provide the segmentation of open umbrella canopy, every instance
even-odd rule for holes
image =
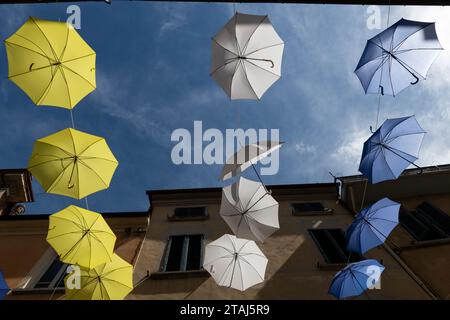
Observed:
[[[2,272],[0,272],[0,300],[3,300],[6,295],[7,295],[10,290],[10,289],[7,284],[3,276]]]
[[[8,77],[12,81],[26,93],[36,105],[46,105],[71,109],[75,107],[77,103],[96,88],[95,71],[95,65],[96,55],[94,51],[80,36],[70,23],[50,21],[31,17],[12,36],[5,40],[6,49],[8,58]]]
[[[427,73],[430,67],[442,48],[438,39],[435,28],[435,23],[413,21],[402,19],[390,27],[369,40],[367,42],[366,46],[355,71],[366,93],[378,93],[392,95],[394,96],[407,87],[413,85],[426,78]]]
[[[49,228],[47,237],[47,241],[53,248],[59,256],[61,261],[68,264],[75,264],[90,269],[104,263],[111,261],[113,253],[116,237],[106,222],[100,214],[71,205],[63,210],[50,216],[49,221]]]
[[[399,118],[387,119],[382,125],[364,144],[359,170],[364,176],[368,178],[369,182],[374,184],[382,181],[396,179],[411,164],[417,166],[413,163],[418,159],[420,149],[425,132],[421,127],[414,116]]]
[[[235,236],[227,234],[208,244],[205,249],[205,254],[203,268],[209,272],[219,286],[224,286],[233,288],[244,292],[248,288],[264,281],[266,267],[268,260],[258,247],[254,241],[236,238]]]
[[[234,184],[223,188],[220,214],[232,230],[234,234],[238,237],[262,242],[274,232],[279,229],[278,212],[279,204],[270,194],[261,183],[250,180],[240,177],[238,181]]]
[[[227,160],[225,165],[224,165],[221,173],[220,180],[225,180],[229,179],[238,175],[262,159],[266,157],[271,153],[276,151],[282,146],[284,142],[266,140],[253,143],[249,144],[241,148]]]
[[[35,142],[31,158],[29,159],[28,169],[39,182],[46,192],[56,194],[68,196],[76,199],[80,199],[98,191],[108,188],[113,175],[118,165],[118,162],[109,148],[104,138],[92,135],[73,129],[68,128],[58,132],[49,136],[39,139]]]
[[[387,238],[394,228],[398,225],[399,220],[398,213],[399,215],[400,204],[393,201],[387,198],[383,198],[372,205],[359,212],[355,219],[346,232],[347,242],[347,250],[359,253],[361,255],[373,248],[384,243]]]
[[[274,29],[267,16],[252,15],[236,13],[226,25],[212,38],[212,53],[211,76],[222,88],[231,99],[260,99],[269,87],[281,77],[281,67],[284,43]]]
[[[122,259],[118,255],[114,254],[111,262],[98,266],[90,270],[85,268],[80,268],[79,275],[80,279],[79,288],[76,287],[77,279],[74,279],[77,275],[75,270],[68,274],[65,279],[66,300],[123,300],[133,289],[133,266]]]
[[[329,293],[339,299],[342,299],[354,296],[358,296],[374,285],[379,282],[381,275],[385,268],[378,261],[371,259],[349,264],[335,275],[329,289]]]

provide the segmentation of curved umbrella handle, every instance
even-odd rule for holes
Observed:
[[[419,78],[413,73],[411,73],[412,75],[416,80],[414,82],[410,82],[411,85],[414,85],[418,83],[419,82]]]
[[[380,85],[380,87],[379,85],[381,95],[384,96],[384,87]]]
[[[29,71],[32,71],[32,66],[33,68],[34,63],[31,63],[29,67]]]

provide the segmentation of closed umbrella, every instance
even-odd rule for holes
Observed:
[[[95,67],[96,53],[80,36],[70,23],[51,21],[30,17],[12,36],[5,40],[6,50],[8,58],[8,78],[24,91],[36,105],[45,105],[73,109],[77,103],[96,88]]]
[[[72,278],[77,276],[76,270],[65,277],[66,300],[123,300],[133,289],[133,266],[122,259],[118,255],[114,254],[111,262],[98,266],[90,270],[85,268],[79,269],[80,283],[80,288],[76,287],[77,280]]]
[[[236,176],[240,174],[244,171],[250,167],[255,165],[257,162],[266,157],[273,152],[277,151],[282,146],[284,142],[276,141],[265,140],[254,143],[249,144],[241,148],[227,160],[225,165],[224,165],[221,173],[220,180],[226,180]]]
[[[267,16],[243,14],[238,12],[231,19],[212,39],[212,53],[211,76],[222,88],[231,99],[246,99],[259,100],[269,87],[281,77],[281,66],[284,43],[275,30]]]
[[[118,165],[118,162],[112,153],[104,138],[88,134],[74,129],[68,128],[46,137],[39,139],[35,142],[32,154],[28,165],[28,169],[39,182],[46,192],[56,194],[68,196],[77,199],[81,199],[91,194],[108,188],[113,175]]]
[[[366,93],[377,93],[386,94],[394,96],[404,89],[419,82],[419,80],[424,80],[430,67],[442,48],[438,39],[435,28],[435,23],[414,21],[402,19],[366,42],[366,46],[355,71]]]
[[[240,177],[238,181],[234,184],[223,188],[220,214],[238,238],[243,238],[262,242],[274,232],[279,229],[278,212],[279,204],[270,194],[261,183]]]
[[[0,272],[0,300],[3,300],[8,293],[9,293],[10,289],[7,284],[3,276],[2,272]]]
[[[414,162],[418,159],[420,147],[424,136],[426,132],[422,129],[414,116],[400,118],[388,119],[373,134],[364,144],[359,170],[364,176],[368,178],[369,182],[373,184],[387,180],[397,179],[404,170],[411,164],[419,168]]]
[[[339,299],[342,299],[354,296],[358,296],[360,295],[375,284],[379,282],[381,275],[385,268],[378,261],[371,259],[349,264],[335,275],[329,289],[329,293]]]
[[[236,238],[235,236],[227,234],[208,244],[205,249],[205,254],[203,268],[209,272],[219,286],[224,286],[244,291],[248,288],[264,281],[266,268],[268,260],[258,247],[254,241]]]
[[[68,264],[75,264],[90,269],[104,263],[111,261],[113,253],[116,237],[106,222],[100,214],[71,205],[63,210],[50,216],[49,221],[49,228],[47,237],[47,241],[53,248],[59,256],[61,261]]]
[[[372,205],[362,210],[357,216],[346,232],[347,242],[347,250],[356,252],[362,255],[369,250],[384,243],[391,232],[398,225],[400,204],[393,201],[387,198],[383,198]]]

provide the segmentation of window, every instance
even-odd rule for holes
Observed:
[[[291,204],[292,210],[292,214],[295,215],[305,215],[313,213],[314,214],[324,214],[331,213],[333,209],[325,208],[321,203],[317,202],[305,202],[303,203],[293,203]]]
[[[188,271],[199,270],[202,268],[203,252],[203,243],[204,235],[178,235],[170,237],[166,249],[166,251],[161,269],[162,272],[179,271]]]
[[[428,202],[424,202],[414,210],[408,211],[403,208],[400,211],[399,217],[400,223],[417,241],[421,241],[442,239],[450,237],[450,216],[435,206]]]
[[[325,259],[326,263],[347,263],[349,259],[349,252],[346,248],[347,245],[344,231],[340,229],[310,229],[309,232],[320,251]],[[362,258],[358,253],[352,252],[350,256],[350,262],[356,262],[362,260]]]
[[[188,220],[193,219],[195,220],[200,219],[204,219],[208,217],[207,208],[205,207],[182,207],[180,208],[175,208],[172,214],[173,215],[169,215],[169,219],[172,220]]]
[[[58,257],[56,257],[47,269],[41,276],[37,283],[34,286],[34,288],[64,288],[64,278],[66,274],[67,265],[60,261]]]

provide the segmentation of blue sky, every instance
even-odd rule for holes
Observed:
[[[280,152],[280,169],[278,175],[263,177],[267,184],[330,182],[329,170],[338,175],[356,174],[363,143],[370,135],[369,126],[375,124],[377,96],[364,94],[358,79],[353,73],[366,41],[381,30],[370,30],[366,25],[369,15],[365,6],[277,5],[236,5],[238,12],[268,15],[285,44],[282,77],[259,101],[231,101],[209,76],[210,60],[210,39],[233,15],[233,4],[149,3],[114,1],[111,6],[100,3],[81,4],[81,35],[97,52],[97,89],[77,105],[73,112],[77,129],[105,137],[120,163],[109,189],[89,197],[90,208],[98,212],[147,210],[148,206],[145,190],[221,186],[217,179],[221,170],[221,165],[173,165],[170,156],[174,143],[170,141],[170,133],[177,128],[193,129],[194,120],[202,120],[204,128],[233,129],[237,124],[237,108],[240,109],[240,127],[279,129],[281,140],[287,142]],[[428,79],[394,97],[385,97],[382,102],[381,119],[415,114],[419,122],[428,133],[424,139],[419,166],[450,163],[450,92],[450,54],[444,50],[430,70]],[[35,140],[70,126],[70,116],[67,110],[49,107],[36,107],[20,89],[7,79],[7,61],[3,44],[0,54],[0,155],[0,168],[18,168],[26,166]],[[3,41],[22,25],[30,15],[44,19],[65,21],[67,4],[42,5],[0,5],[0,34]],[[444,48],[448,48],[450,11],[446,8],[428,8],[398,7],[391,10],[391,24],[402,17],[424,21],[437,21],[437,31]],[[33,181],[36,203],[27,205],[27,213],[54,213],[69,204],[84,204],[69,198],[45,194],[38,183]],[[382,26],[386,27],[387,7],[381,9]]]

